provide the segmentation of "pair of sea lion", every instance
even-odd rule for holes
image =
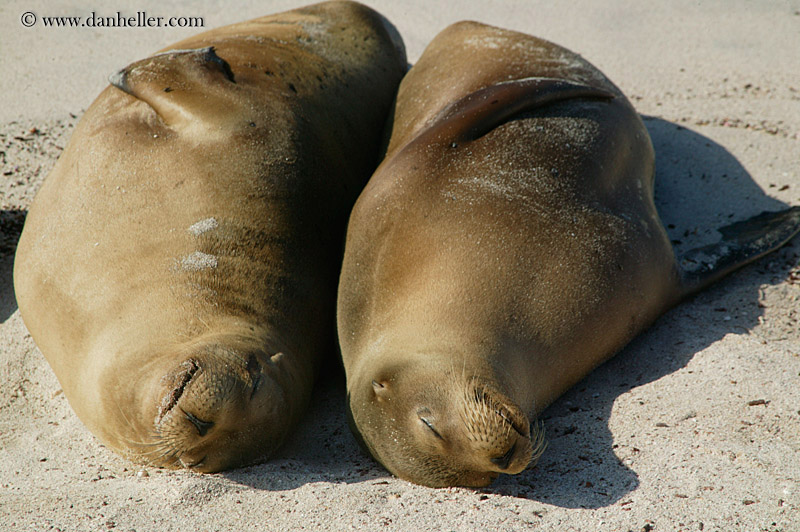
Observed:
[[[354,432],[377,460],[397,476],[429,486],[485,486],[500,473],[519,473],[541,452],[544,440],[533,419],[541,410],[680,299],[787,241],[800,227],[800,209],[765,215],[734,227],[722,242],[676,259],[653,204],[653,150],[642,122],[622,93],[594,67],[571,52],[541,39],[476,23],[456,23],[436,37],[396,89],[406,67],[401,40],[388,22],[368,8],[349,2],[331,2],[214,30],[124,69],[87,112],[31,209],[18,250],[14,280],[23,318],[79,416],[103,441],[137,461],[210,472],[264,459],[283,439],[305,407],[337,303],[339,341],[347,377],[348,411]],[[383,121],[393,115],[384,160],[361,192],[376,163]],[[340,240],[355,197],[340,274]]]

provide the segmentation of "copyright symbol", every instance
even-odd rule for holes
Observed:
[[[35,25],[37,18],[34,13],[29,11],[22,14],[21,19],[20,19],[23,26],[27,27],[31,27]]]

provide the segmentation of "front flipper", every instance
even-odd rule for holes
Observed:
[[[197,49],[167,51],[134,63],[110,76],[109,81],[112,85],[146,103],[158,114],[167,125],[178,128],[188,125],[194,120],[221,120],[223,116],[217,116],[225,112],[225,93],[229,94],[235,85],[234,75],[228,63],[217,55],[213,47],[206,47]]]
[[[752,218],[729,225],[719,229],[722,239],[717,243],[687,251],[679,259],[678,263],[680,268],[683,291],[683,296],[687,296],[704,288],[737,269],[779,248],[800,232],[800,205],[785,210],[776,212],[764,212]]]
[[[430,131],[437,136],[453,142],[472,141],[484,135],[518,114],[558,102],[573,99],[592,99],[609,100],[614,98],[615,94],[605,89],[554,78],[530,77],[495,84],[472,93],[442,110],[430,127]]]

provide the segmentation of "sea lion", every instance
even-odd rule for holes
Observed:
[[[215,29],[178,43],[169,50],[130,65],[117,74],[84,115],[65,150],[38,193],[28,215],[15,259],[15,288],[23,320],[57,376],[70,403],[81,420],[103,442],[133,460],[154,465],[211,472],[261,461],[279,446],[307,406],[316,370],[326,355],[335,356],[335,294],[348,211],[377,164],[383,126],[406,62],[402,41],[389,22],[368,7],[352,2],[328,2]]]
[[[600,71],[579,56],[559,46],[532,36],[464,21],[447,28],[434,39],[400,84],[386,156],[358,199],[349,222],[338,299],[338,332],[347,381],[348,411],[354,433],[377,460],[398,477],[429,486],[485,486],[499,474],[522,472],[543,451],[543,432],[533,420],[550,403],[678,301],[738,267],[782,245],[800,229],[800,207],[763,215],[722,230],[723,241],[676,258],[653,202],[654,154],[647,130],[628,100]]]

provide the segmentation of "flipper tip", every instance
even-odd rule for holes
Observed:
[[[113,73],[108,76],[108,82],[113,86],[127,93],[131,93],[127,83],[127,69],[121,69]]]

